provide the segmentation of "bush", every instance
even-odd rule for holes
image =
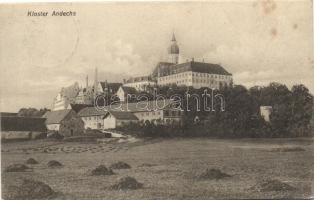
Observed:
[[[10,186],[8,189],[8,194],[6,195],[6,199],[11,200],[23,200],[40,199],[44,199],[49,198],[53,195],[55,194],[55,193],[50,186],[42,182],[29,179],[24,179],[22,183],[23,184],[21,184],[17,186]]]

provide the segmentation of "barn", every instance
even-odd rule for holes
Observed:
[[[121,127],[127,124],[138,121],[138,119],[134,114],[130,112],[114,111],[109,111],[104,117],[104,129],[114,129],[118,127]]]
[[[26,117],[10,116],[5,116],[1,115],[0,122],[1,120],[1,139],[3,140],[18,139],[33,139],[37,138],[41,136],[46,136],[46,132],[45,119],[39,118]]]
[[[75,111],[68,109],[64,109],[66,110],[59,110],[47,112],[42,118],[46,118],[45,124],[46,124],[48,131],[49,132],[53,132],[58,133],[64,137],[75,136],[83,134],[84,130],[84,123],[81,118],[77,115]]]

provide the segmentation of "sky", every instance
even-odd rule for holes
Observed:
[[[264,1],[218,1],[196,2],[156,2],[144,3],[116,2],[98,3],[0,4],[0,107],[3,112],[17,112],[21,107],[50,108],[55,97],[61,88],[72,84],[77,81],[80,85],[85,86],[85,78],[88,74],[91,85],[94,78],[94,69],[98,68],[98,81],[122,82],[123,78],[140,75],[148,75],[154,68],[159,61],[167,61],[167,49],[170,44],[171,36],[174,31],[180,50],[180,62],[193,59],[197,61],[220,64],[229,72],[233,74],[234,83],[250,87],[256,85],[266,85],[274,81],[283,83],[290,87],[295,84],[305,84],[314,94],[313,5],[311,0],[281,1],[266,0]],[[68,17],[49,16],[54,11],[69,11],[76,12],[76,16]],[[37,11],[49,12],[48,17],[31,17],[26,15],[28,11]]]

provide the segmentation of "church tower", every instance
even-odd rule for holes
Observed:
[[[179,47],[178,47],[176,39],[174,34],[173,32],[172,41],[171,39],[171,44],[168,49],[169,58],[169,62],[171,63],[178,64],[179,58]]]

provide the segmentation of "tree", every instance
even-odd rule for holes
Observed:
[[[18,113],[17,115],[21,117],[40,117],[44,115],[47,111],[51,111],[50,110],[46,108],[42,108],[39,110],[38,110],[35,108],[21,108]]]
[[[310,128],[310,123],[312,118],[313,98],[313,97],[309,92],[308,88],[301,84],[302,85],[294,85],[291,90],[291,96],[292,94],[291,101],[291,111],[292,113],[289,125],[289,131],[295,136],[306,136],[309,134],[311,127]]]

